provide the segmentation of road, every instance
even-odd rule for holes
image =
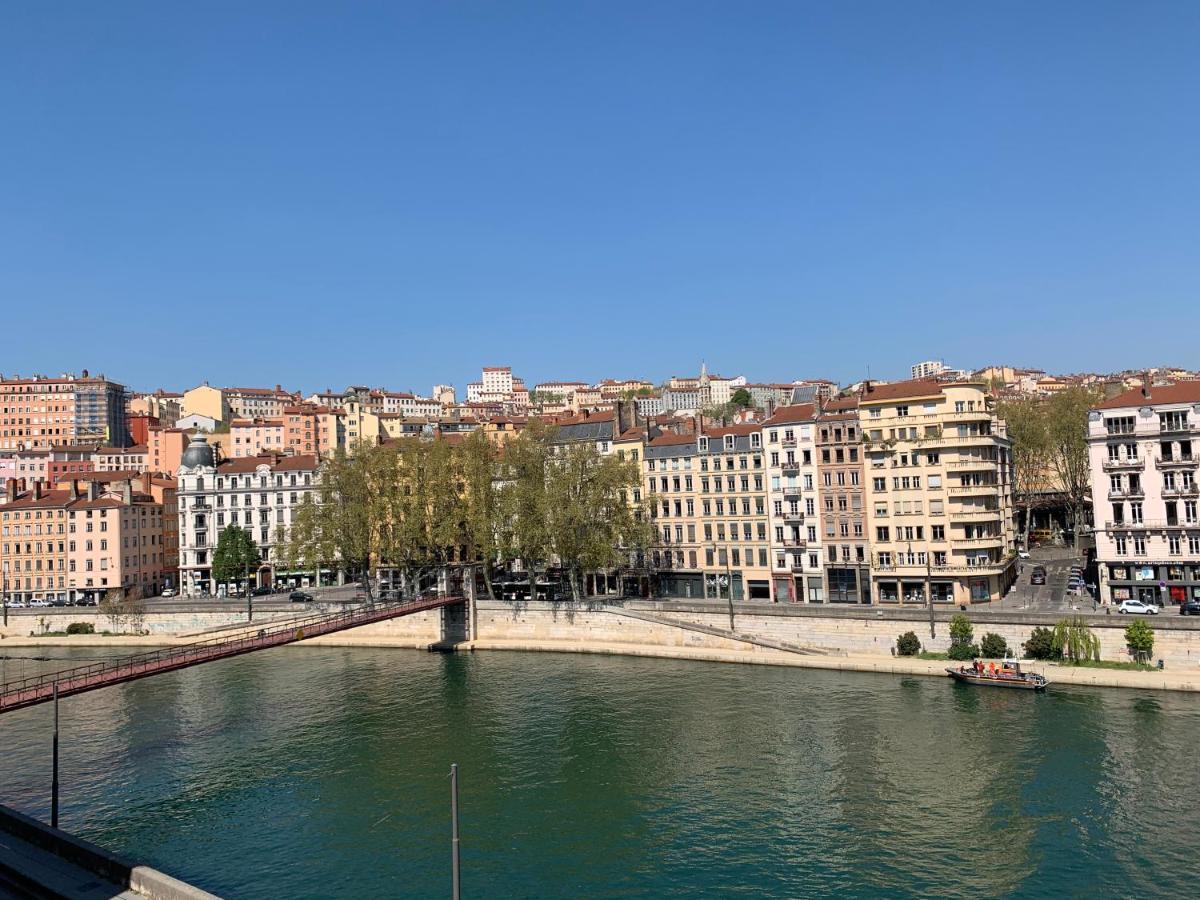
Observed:
[[[1008,594],[1000,601],[991,605],[994,609],[1007,611],[1070,612],[1074,610],[1091,611],[1093,599],[1086,593],[1078,596],[1068,595],[1066,589],[1070,573],[1070,566],[1074,564],[1083,565],[1082,554],[1068,547],[1047,547],[1033,549],[1030,559],[1023,561],[1018,579]],[[1045,585],[1033,585],[1031,581],[1032,571],[1039,564],[1046,568],[1047,576]]]

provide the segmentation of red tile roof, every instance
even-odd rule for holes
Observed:
[[[816,417],[816,406],[810,403],[779,407],[763,424],[765,427],[811,421]]]
[[[894,400],[941,396],[943,392],[943,385],[935,379],[916,379],[885,384],[872,384],[864,390],[860,397],[860,403],[888,402]]]
[[[1161,404],[1177,404],[1200,403],[1200,380],[1191,380],[1162,385],[1153,385],[1149,390],[1149,397],[1143,395],[1142,388],[1133,388],[1097,404],[1094,409],[1110,409],[1126,407],[1137,407]]]

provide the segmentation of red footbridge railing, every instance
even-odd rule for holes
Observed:
[[[463,598],[458,596],[434,596],[414,600],[368,605],[342,612],[321,614],[281,622],[267,623],[253,632],[251,623],[237,637],[219,637],[39,675],[0,684],[0,714],[52,700],[56,684],[60,698],[204,663],[283,645],[368,624],[463,603]]]

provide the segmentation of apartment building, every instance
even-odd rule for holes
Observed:
[[[70,479],[51,490],[38,483],[22,493],[15,483],[9,487],[8,500],[0,510],[0,568],[6,593],[17,600],[102,600],[110,591],[119,590],[124,598],[158,595],[170,576],[164,532],[164,504],[149,494],[134,491],[129,479],[117,485]]]
[[[289,528],[298,505],[316,489],[319,461],[315,455],[266,455],[219,460],[204,435],[193,435],[178,470],[179,559],[181,591],[186,596],[205,596],[216,592],[211,570],[212,556],[222,530],[232,524],[246,529],[258,545],[263,564],[251,576],[259,586],[296,582],[313,574],[281,570],[273,556],[281,530]]]
[[[762,432],[765,437],[769,508],[770,552],[772,563],[773,596],[779,602],[823,603],[826,598],[818,513],[817,466],[818,453],[815,438],[816,407],[810,404],[782,407],[763,423]]]
[[[45,457],[45,480],[53,485],[69,477],[94,470],[96,466],[95,457],[101,446],[94,444],[83,445],[56,445],[51,447]]]
[[[148,447],[136,445],[124,448],[107,446],[98,448],[94,454],[95,470],[103,472],[128,471],[143,471],[147,469],[148,455]]]
[[[1089,413],[1088,434],[1100,598],[1106,604],[1134,598],[1149,603],[1179,603],[1189,599],[1200,599],[1200,481],[1196,478],[1200,461],[1200,380],[1152,386],[1147,381],[1142,387],[1124,392],[1101,403]]]
[[[125,446],[130,443],[125,416],[126,390],[122,385],[107,380],[103,375],[91,377],[85,369],[80,378],[68,373],[54,379],[40,375],[29,378],[0,378],[0,451],[24,449],[44,450],[53,445],[74,444],[97,442]]]
[[[642,481],[644,494],[635,494],[635,503],[646,498],[658,540],[650,549],[649,563],[656,580],[653,590],[656,596],[699,599],[706,596],[703,566],[706,559],[700,492],[698,440],[695,434],[676,434],[667,432],[653,437],[642,448]],[[709,512],[714,508],[710,499]],[[716,535],[710,524],[710,533]]]
[[[819,532],[824,548],[825,595],[831,603],[871,603],[870,544],[867,527],[864,455],[859,427],[857,396],[828,402],[818,413],[815,422]]]
[[[285,391],[277,384],[274,389],[249,387],[228,387],[223,389],[222,393],[228,408],[228,418],[246,419],[265,418],[275,418],[282,415],[285,407],[292,405],[300,398],[296,395]]]
[[[711,428],[696,436],[701,530],[698,535],[703,553],[701,564],[705,597],[713,599],[770,600],[772,573],[765,484],[766,474],[761,426],[754,423],[721,428]]]
[[[935,603],[977,603],[1000,599],[1016,577],[1010,445],[1004,422],[996,416],[983,383],[918,380],[882,385],[865,384],[859,399],[859,423],[866,459],[868,533],[874,551],[871,566],[872,597],[876,602],[925,605],[930,596]]]

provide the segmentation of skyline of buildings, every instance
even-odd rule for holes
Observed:
[[[1166,381],[1194,374],[1182,370],[1055,376],[1041,371],[994,365],[968,375],[927,360],[912,367],[935,376],[894,382],[866,380],[844,387],[820,378],[768,385],[710,372],[702,362],[698,376],[674,376],[658,385],[639,379],[540,382],[532,390],[507,366],[485,367],[461,398],[450,385],[436,385],[432,396],[358,385],[304,395],[281,387],[216,387],[205,381],[183,392],[134,393],[103,377],[5,378],[0,385],[0,508],[31,511],[34,519],[4,526],[3,569],[28,592],[175,589],[198,595],[212,591],[209,554],[227,523],[249,528],[264,557],[256,582],[306,578],[306,573],[280,571],[272,555],[279,529],[289,526],[295,503],[319,480],[321,460],[342,447],[480,430],[502,445],[537,415],[557,424],[557,441],[594,441],[599,451],[637,461],[657,540],[648,551],[660,592],[679,597],[818,603],[960,603],[998,600],[1015,578],[1016,543],[1011,441],[994,408],[997,396],[1046,396],[1074,385],[1100,386],[1106,397],[1092,413],[1089,434],[1102,600],[1200,596],[1200,546],[1193,432],[1200,420],[1200,381]],[[38,531],[80,505],[82,496],[110,509],[123,539],[145,509],[157,531],[147,556],[89,556],[73,542],[67,549]],[[612,587],[597,574],[590,585],[602,594]]]

